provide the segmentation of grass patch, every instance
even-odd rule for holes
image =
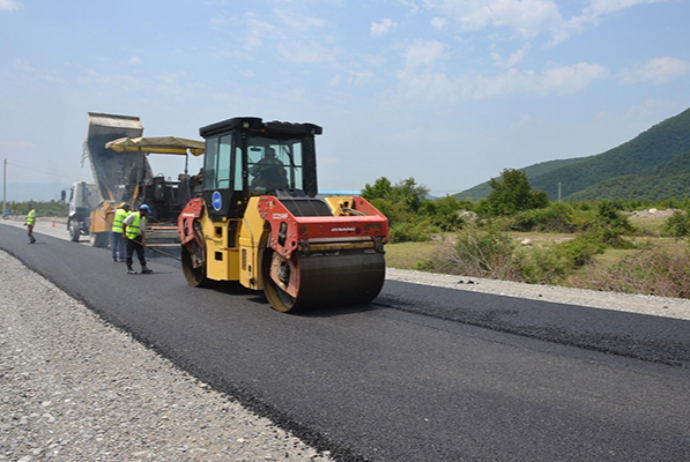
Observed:
[[[419,262],[430,259],[434,253],[441,245],[442,241],[437,240],[422,242],[409,242],[386,244],[386,265],[392,267],[402,269],[415,269]]]
[[[644,233],[654,236],[660,236],[663,229],[668,219],[667,218],[655,217],[646,218],[638,217],[629,217],[628,219],[631,224],[636,228],[640,230]]]

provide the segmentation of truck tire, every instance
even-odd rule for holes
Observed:
[[[73,221],[70,224],[69,229],[71,241],[76,242],[78,242],[80,238],[81,234],[79,222]]]
[[[109,242],[109,232],[101,232],[99,233],[92,233],[90,236],[90,243],[92,247],[103,248],[108,246]]]

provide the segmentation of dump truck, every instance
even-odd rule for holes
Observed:
[[[92,208],[89,220],[89,233],[91,245],[98,247],[106,247],[109,243],[113,217],[112,213],[117,206],[130,200],[133,192],[127,185],[127,176],[139,177],[152,176],[150,167],[146,161],[136,154],[128,155],[122,155],[105,147],[108,142],[124,137],[140,137],[143,133],[143,128],[139,117],[133,116],[88,112],[87,117],[88,125],[87,134],[83,147],[82,165],[88,159],[93,175],[94,181],[97,187],[100,199],[96,207]]]
[[[201,195],[192,199],[178,217],[178,230],[181,242],[182,269],[188,284],[201,287],[211,281],[237,281],[247,288],[263,291],[270,305],[277,311],[290,312],[323,304],[356,304],[369,302],[379,294],[385,278],[384,246],[388,239],[388,222],[385,216],[360,196],[318,197],[315,140],[322,132],[322,127],[309,123],[267,122],[255,117],[237,117],[200,128],[200,134],[205,140],[204,168]]]
[[[69,209],[67,223],[67,229],[70,234],[70,239],[75,242],[79,241],[81,236],[88,236],[90,232],[90,226],[91,212],[101,201],[97,185],[92,182],[81,181],[74,182],[70,188],[61,191],[61,201],[69,203]],[[69,192],[69,200],[67,197]]]
[[[179,240],[177,230],[177,217],[192,196],[195,177],[189,175],[187,170],[189,155],[197,156],[203,154],[203,142],[170,136],[144,138],[140,117],[89,112],[87,136],[84,145],[84,158],[89,160],[100,197],[98,204],[92,209],[89,221],[89,232],[91,244],[98,247],[108,246],[114,210],[126,202],[135,211],[143,202],[150,206],[151,213],[147,222],[147,245],[155,247],[171,246],[179,249]],[[184,158],[183,172],[173,178],[160,174],[155,174],[149,159],[149,155],[171,155],[180,159]]]

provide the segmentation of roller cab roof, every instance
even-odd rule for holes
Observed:
[[[258,134],[278,136],[301,136],[318,135],[322,134],[322,127],[309,123],[295,123],[275,121],[264,122],[261,118],[249,117],[237,117],[219,122],[200,128],[200,135],[204,138],[237,130]]]

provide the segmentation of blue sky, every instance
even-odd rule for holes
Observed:
[[[376,1],[318,0],[60,1],[0,0],[0,158],[9,160],[9,183],[64,183],[91,178],[90,170],[81,166],[82,141],[86,133],[86,111],[140,115],[147,136],[172,135],[197,139],[200,126],[237,116],[322,124],[325,133],[317,139],[320,189],[358,189],[384,175],[394,182],[412,177],[438,195],[457,192],[499,175],[504,168],[518,168],[549,160],[594,155],[621,144],[655,124],[690,107],[690,6],[687,0],[593,0],[571,1],[537,0],[388,0]],[[179,169],[165,162],[159,169],[170,175]]]

